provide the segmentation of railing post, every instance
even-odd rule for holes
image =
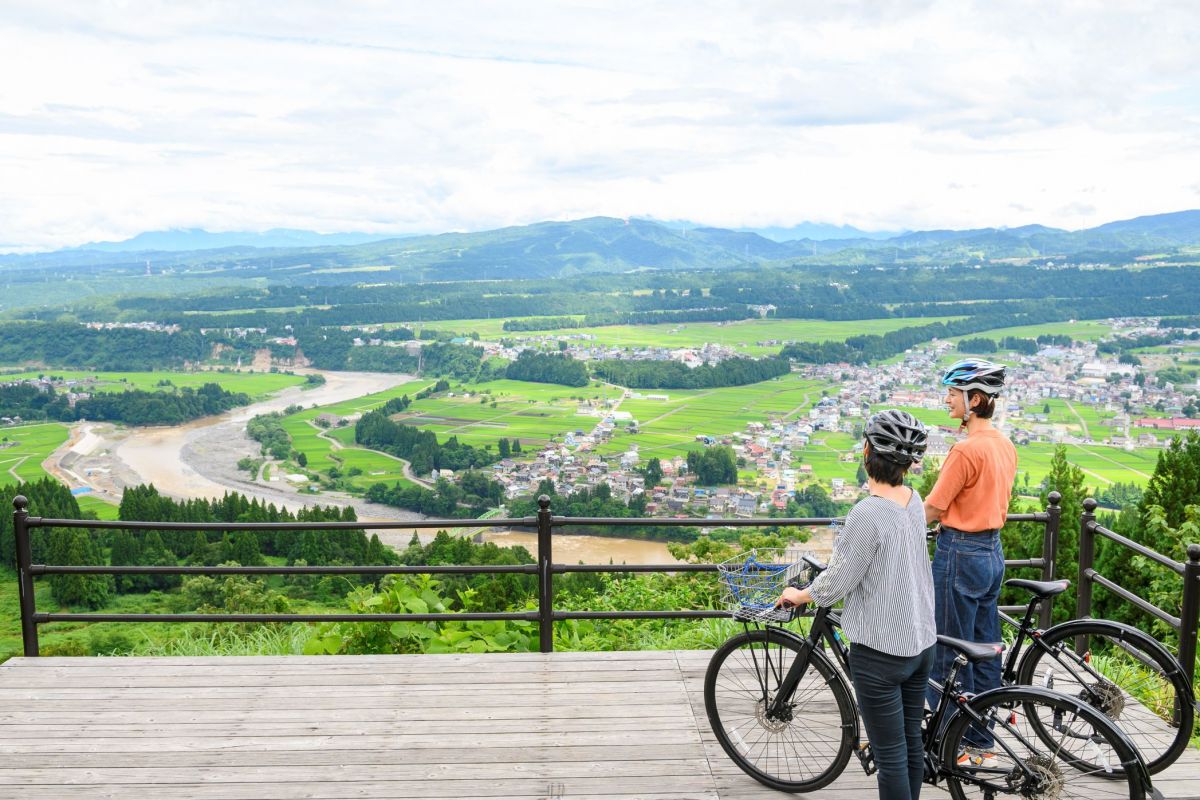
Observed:
[[[1179,660],[1186,676],[1195,689],[1195,675],[1198,629],[1200,625],[1200,544],[1194,543],[1187,546],[1187,561],[1184,565],[1184,584],[1180,620]]]
[[[1080,522],[1080,533],[1078,549],[1079,557],[1078,587],[1076,619],[1091,617],[1092,595],[1092,584],[1089,573],[1094,568],[1095,540],[1095,531],[1096,521],[1094,512],[1098,504],[1094,498],[1088,497],[1083,500],[1083,511]],[[1087,650],[1088,641],[1086,636],[1076,636],[1076,653],[1082,653]]]
[[[1056,574],[1056,559],[1061,518],[1061,493],[1052,490],[1047,496],[1048,504],[1046,510],[1048,517],[1044,530],[1042,560],[1043,558],[1042,580],[1047,581],[1055,580]],[[1039,624],[1043,629],[1051,627],[1052,622],[1052,604],[1047,600],[1043,600],[1039,608]]]
[[[18,494],[13,500],[14,512],[13,516],[14,524],[15,550],[18,578],[19,601],[24,657],[35,657],[39,655],[37,626],[34,621],[35,607],[34,585],[31,572],[32,560],[32,552],[28,524],[28,499]]]
[[[553,652],[553,571],[552,534],[550,498],[543,494],[538,499],[538,545],[539,629],[540,651],[546,653]]]

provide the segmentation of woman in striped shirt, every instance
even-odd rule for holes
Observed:
[[[916,491],[902,484],[907,469],[922,458],[928,437],[924,425],[904,411],[888,410],[872,416],[866,428],[863,454],[870,495],[856,504],[848,515],[827,569],[805,589],[788,588],[779,600],[785,606],[811,602],[826,607],[844,598],[842,626],[852,642],[850,652],[851,676],[878,771],[879,797],[885,800],[917,800],[924,772],[921,733],[926,684],[933,661],[936,636],[932,577],[927,547],[923,503]]]

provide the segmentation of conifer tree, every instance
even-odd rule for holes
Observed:
[[[105,604],[111,592],[111,576],[99,574],[68,574],[51,576],[51,589],[54,600],[63,606],[70,608],[96,609]],[[87,531],[75,529],[66,532],[66,555],[60,563],[66,565],[98,565],[102,563],[102,555],[97,544],[93,540]]]

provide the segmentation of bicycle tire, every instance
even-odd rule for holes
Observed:
[[[840,775],[848,763],[857,735],[857,711],[846,684],[821,650],[812,651],[810,665],[794,693],[787,720],[769,719],[764,709],[775,698],[778,685],[802,648],[808,647],[806,641],[776,627],[747,631],[729,639],[714,654],[705,673],[704,706],[714,735],[732,761],[754,779],[771,788],[789,792],[813,791],[829,784]]]
[[[980,731],[978,723],[965,711],[958,711],[947,725],[939,753],[949,792],[954,800],[977,800],[988,797],[1013,796],[1039,800],[1125,800],[1144,800],[1150,779],[1134,746],[1114,724],[1089,705],[1067,695],[1033,687],[1003,687],[974,696],[966,705],[990,724],[994,763],[980,760],[959,764],[957,759],[968,745],[968,730]],[[1035,734],[1029,721],[1031,717],[1059,719],[1059,733],[1052,743]]]
[[[1077,620],[1052,627],[1041,635],[1041,647],[1035,641],[1023,657],[1018,668],[1018,683],[1051,688],[1089,703],[1117,725],[1133,742],[1146,762],[1149,773],[1155,774],[1169,767],[1187,748],[1193,729],[1195,712],[1191,687],[1174,657],[1153,637],[1131,626],[1109,621]],[[1074,638],[1084,634],[1093,642],[1102,638],[1107,645],[1089,648],[1089,654],[1099,651],[1107,655],[1109,661],[1087,663],[1074,652]],[[1179,725],[1162,717],[1179,714]],[[1152,709],[1142,702],[1142,698],[1150,699],[1156,706]]]

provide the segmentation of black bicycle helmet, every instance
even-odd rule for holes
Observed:
[[[948,369],[941,380],[943,385],[966,391],[979,390],[991,396],[999,395],[1005,383],[1006,366],[981,359],[966,359],[957,362]]]
[[[869,420],[865,429],[865,436],[871,446],[871,451],[904,467],[921,460],[927,447],[928,436],[926,426],[909,413],[894,408],[874,414]]]

